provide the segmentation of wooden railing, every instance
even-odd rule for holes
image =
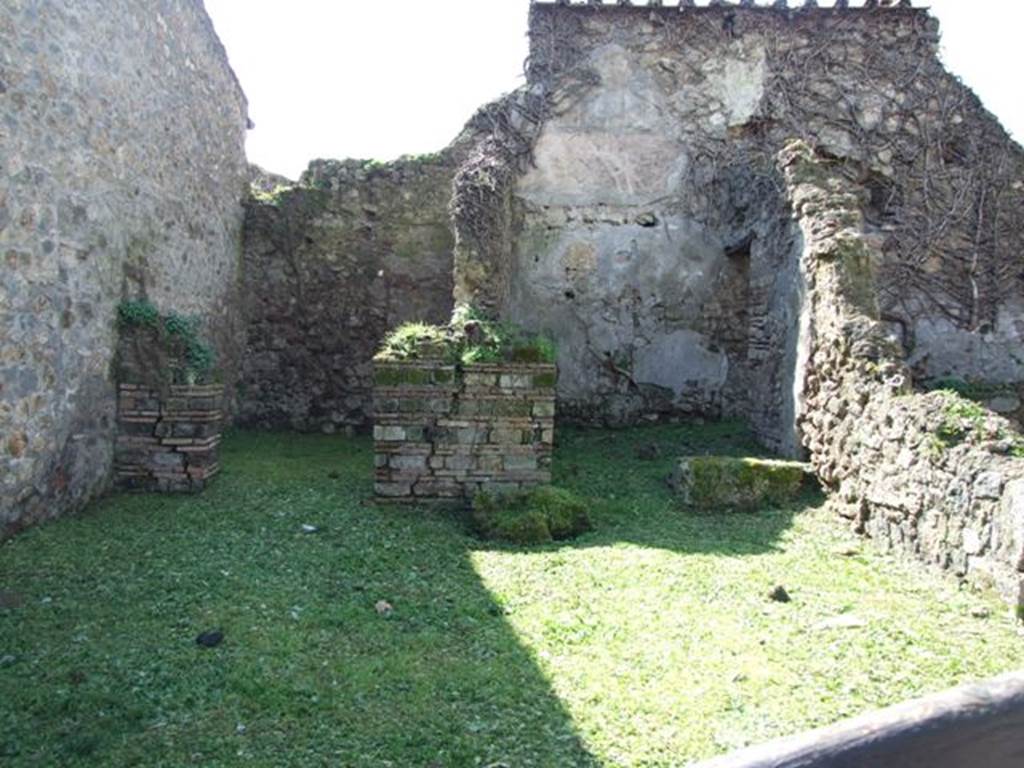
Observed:
[[[696,765],[692,768],[1024,768],[1024,672],[1016,672],[985,682],[969,685],[926,698],[901,704],[825,728],[758,746]]]

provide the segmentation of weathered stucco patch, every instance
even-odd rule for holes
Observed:
[[[727,128],[743,125],[755,116],[764,94],[766,70],[766,55],[763,47],[756,45],[730,50],[721,57],[709,59],[702,64],[698,74],[671,96],[673,104],[680,113],[696,119],[703,117],[714,131],[723,131]]]

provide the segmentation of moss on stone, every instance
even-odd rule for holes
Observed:
[[[375,372],[374,377],[376,385],[390,387],[407,385],[416,386],[424,386],[432,384],[432,374],[430,370],[417,367],[396,365],[392,366],[378,367]]]
[[[545,372],[534,377],[534,386],[538,388],[553,388],[556,383],[556,374],[553,372]]]
[[[431,358],[466,364],[515,362],[520,363],[554,363],[556,355],[554,342],[544,335],[531,333],[515,325],[494,321],[466,304],[456,307],[448,326],[440,326],[421,323],[408,323],[397,328],[389,334],[375,357],[377,361],[402,361]]]
[[[472,527],[481,538],[514,542],[520,544],[536,544],[574,538],[592,528],[586,504],[572,492],[551,486],[543,486],[534,489],[500,494],[481,492],[476,495],[473,501],[471,516]]]
[[[808,475],[807,465],[797,462],[747,458],[703,456],[680,459],[672,478],[671,484],[686,506],[703,511],[751,511],[763,506],[778,506],[792,500],[802,491]]]

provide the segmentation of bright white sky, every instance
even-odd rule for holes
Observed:
[[[314,157],[390,160],[402,154],[418,154],[440,150],[454,138],[477,107],[522,84],[522,66],[527,53],[526,32],[529,0],[204,0],[250,103],[250,115],[257,128],[248,133],[248,159],[269,170],[295,179]],[[930,6],[941,21],[946,66],[971,86],[1018,140],[1024,139],[1024,107],[1020,34],[1024,21],[1024,0],[932,0]]]

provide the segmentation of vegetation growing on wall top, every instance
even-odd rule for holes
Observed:
[[[277,185],[271,191],[266,191],[254,185],[251,188],[252,199],[258,202],[278,206],[285,196],[296,188],[295,185]]]
[[[386,337],[380,350],[374,358],[378,361],[396,361],[439,358],[464,364],[485,363],[554,363],[556,356],[555,344],[548,336],[529,332],[516,325],[493,320],[469,305],[458,305],[448,325],[442,326],[419,323],[407,323],[394,330]]]
[[[213,349],[201,335],[198,318],[184,316],[176,312],[162,314],[148,299],[122,301],[117,308],[117,320],[123,342],[118,354],[118,378],[123,381],[160,384],[188,384],[207,383],[213,375],[215,357]]]

